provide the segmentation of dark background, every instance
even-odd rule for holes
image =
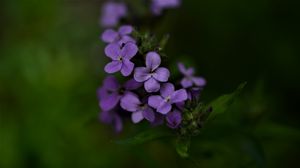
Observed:
[[[121,135],[115,135],[111,128],[98,122],[98,114],[99,110],[95,92],[104,77],[103,68],[107,61],[103,53],[104,44],[98,39],[102,31],[98,23],[102,1],[56,0],[2,0],[0,4],[1,33],[0,60],[0,168],[28,167],[32,168],[39,167],[147,167],[292,167],[299,164],[300,134],[299,112],[298,107],[300,92],[299,64],[300,60],[300,11],[300,1],[284,0],[248,0],[244,1],[234,0],[184,0],[181,8],[168,11],[155,31],[160,34],[167,33],[171,35],[166,49],[170,62],[170,66],[181,60],[197,68],[197,73],[207,78],[208,84],[202,95],[202,101],[208,102],[222,94],[231,92],[242,82],[247,80],[248,84],[241,97],[225,115],[219,117],[219,122],[205,131],[204,135],[193,139],[190,159],[181,159],[176,153],[173,147],[163,140],[136,146],[123,146],[115,144],[114,140],[130,136],[139,131],[139,126],[126,121],[125,130]],[[176,71],[173,65],[172,71]]]

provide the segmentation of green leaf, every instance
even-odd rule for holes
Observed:
[[[170,37],[170,36],[171,35],[168,34],[164,35],[159,44],[160,48],[160,50],[163,50],[168,42]]]
[[[151,141],[163,138],[175,136],[169,131],[171,130],[159,130],[155,129],[151,128],[153,129],[147,130],[136,135],[130,138],[124,139],[125,140],[120,140],[116,141],[117,144],[128,145],[137,145],[145,143]]]
[[[189,157],[188,151],[190,146],[190,138],[183,138],[185,139],[180,138],[178,140],[177,138],[175,145],[177,153],[182,157],[185,158]]]
[[[208,104],[208,107],[212,107],[212,112],[209,116],[207,120],[209,121],[210,120],[214,118],[218,115],[224,113],[230,106],[239,95],[247,83],[248,82],[243,82],[245,83],[240,84],[236,90],[232,93],[224,95],[219,97],[215,100]]]

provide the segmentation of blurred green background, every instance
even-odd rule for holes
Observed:
[[[167,141],[158,141],[136,146],[123,146],[115,144],[113,140],[128,137],[139,131],[139,127],[127,122],[124,131],[121,135],[115,135],[110,127],[98,123],[98,114],[99,110],[95,92],[104,77],[103,67],[107,60],[102,53],[104,45],[98,38],[103,30],[98,24],[101,5],[102,1],[59,0],[1,0],[0,5],[0,43],[0,168],[27,168],[93,167],[180,167],[292,167],[299,163],[300,147],[299,120],[300,114],[298,108],[300,93],[300,76],[299,72],[300,60],[300,19],[299,1],[285,0],[248,0],[244,1],[234,0],[225,1],[219,0],[183,0],[182,8],[169,11],[160,23],[156,33],[167,33],[171,35],[166,51],[172,64],[178,61],[184,61],[197,68],[197,72],[209,81],[202,95],[203,102],[208,102],[219,95],[233,91],[240,82],[249,81],[242,96],[225,115],[218,117],[215,123],[207,127],[199,137],[193,139],[191,147],[191,158],[182,160]]]

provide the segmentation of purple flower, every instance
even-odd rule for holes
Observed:
[[[114,110],[107,111],[103,111],[99,114],[99,118],[102,123],[106,124],[113,125],[115,130],[117,133],[121,132],[123,128],[123,124],[122,120],[120,116],[116,111],[116,109],[112,109]]]
[[[128,81],[122,86],[119,84],[116,78],[112,76],[109,76],[104,79],[103,84],[101,88],[99,88],[97,95],[99,99],[99,104],[102,110],[105,111],[109,111],[116,107],[121,99],[122,99],[124,95],[125,95],[132,90],[134,90],[140,87],[141,85],[141,83],[139,83],[132,79]]]
[[[129,60],[134,57],[138,51],[138,46],[137,48],[136,44],[130,42],[128,43],[127,43],[122,47],[115,43],[112,43],[108,45],[105,49],[105,53],[108,57],[112,59],[112,62],[108,63],[105,67],[105,71],[108,73],[114,73],[120,70],[123,76],[128,76],[132,73],[134,66],[134,64]]]
[[[150,96],[148,100],[148,105],[156,109],[158,113],[166,114],[171,111],[172,107],[172,104],[182,102],[186,100],[187,100],[187,94],[185,89],[182,89],[175,91],[174,85],[170,83],[165,83],[167,84],[163,84],[161,89],[160,91],[161,95]]]
[[[119,43],[120,45],[124,44],[128,42],[132,42],[134,43],[136,42],[133,38],[129,36],[132,32],[133,31],[133,27],[129,25],[124,25],[119,28],[118,31],[116,31],[112,29],[108,29],[104,31],[101,37],[102,40],[107,43]]]
[[[146,103],[142,103],[139,99],[137,95],[132,93],[133,94],[127,94],[122,98],[121,103],[121,107],[125,110],[130,111],[128,112],[133,112],[131,116],[133,122],[136,123],[137,123],[144,119],[144,118],[149,121],[152,122],[155,120],[155,114],[152,108],[147,105]]]
[[[173,129],[178,128],[178,127],[180,124],[182,120],[181,112],[177,110],[175,110],[173,111],[168,113],[166,116],[167,123],[168,127],[173,128]]]
[[[134,79],[138,82],[145,82],[144,85],[145,90],[150,93],[159,91],[160,87],[160,83],[158,82],[167,82],[170,75],[170,74],[169,70],[163,67],[159,67],[159,66],[161,63],[161,59],[159,55],[155,52],[148,52],[146,56],[146,67],[139,67],[135,68],[134,77]]]
[[[206,80],[204,78],[200,77],[195,77],[194,74],[194,69],[192,68],[187,68],[189,69],[185,68],[185,67],[182,63],[178,63],[178,67],[180,72],[184,75],[184,77],[181,81],[181,83],[182,87],[187,88],[194,86],[199,87],[204,87],[206,84]]]
[[[104,27],[112,27],[117,25],[120,19],[126,16],[127,14],[127,8],[125,4],[123,3],[111,2],[107,2],[102,6],[101,13],[102,11],[101,20],[101,25]]]
[[[181,2],[181,0],[152,0],[152,2],[151,9],[153,13],[157,15],[161,14],[162,10],[164,9],[171,8],[175,8],[179,6],[180,6]]]

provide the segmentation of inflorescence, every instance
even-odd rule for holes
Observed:
[[[104,123],[113,125],[116,132],[121,132],[123,125],[123,120],[127,115],[131,115],[131,119],[133,123],[139,123],[144,120],[148,122],[152,125],[159,125],[165,122],[167,126],[173,129],[180,128],[184,118],[184,113],[187,105],[199,100],[199,96],[206,83],[204,78],[195,76],[195,72],[194,68],[186,68],[182,63],[178,63],[178,69],[183,78],[177,83],[180,85],[175,85],[174,81],[170,81],[171,74],[163,59],[162,54],[158,47],[147,51],[141,51],[142,45],[144,43],[143,39],[138,36],[132,36],[137,31],[130,25],[122,25],[116,30],[111,28],[119,24],[119,20],[127,15],[127,8],[125,3],[110,2],[105,3],[102,9],[102,15],[101,22],[102,26],[108,28],[103,33],[101,37],[102,41],[107,44],[104,50],[105,55],[111,60],[104,68],[105,72],[109,75],[103,80],[103,84],[98,90],[97,94],[99,101],[99,105],[101,109],[100,120]],[[150,9],[154,15],[160,15],[163,9],[178,7],[180,4],[180,0],[153,0]],[[118,82],[117,78],[111,75],[120,72],[123,79],[128,80],[122,84]]]

